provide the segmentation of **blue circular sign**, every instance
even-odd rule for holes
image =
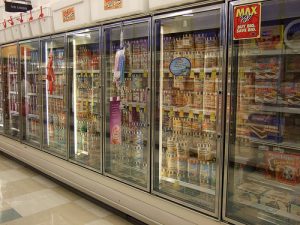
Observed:
[[[175,76],[186,76],[190,74],[191,68],[191,64],[190,60],[184,57],[179,57],[174,59],[173,59],[169,67],[171,73]]]

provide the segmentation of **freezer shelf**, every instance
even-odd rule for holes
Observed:
[[[66,86],[67,82],[66,75],[66,68],[65,61],[66,63],[65,48],[65,38],[63,35],[50,38],[48,38],[41,40],[41,71],[43,79],[42,82],[42,112],[44,124],[43,125],[43,135],[42,148],[46,151],[62,157],[67,157],[67,108],[67,91]]]
[[[101,118],[102,96],[101,91],[102,79],[100,66],[101,58],[99,57],[100,51],[100,34],[98,29],[93,31],[80,31],[76,33],[68,35],[67,39],[69,48],[68,53],[68,62],[69,68],[68,72],[70,77],[69,82],[72,87],[72,91],[70,97],[70,102],[72,102],[72,107],[71,126],[75,128],[70,131],[71,140],[70,147],[70,158],[76,162],[84,166],[100,171],[101,169],[101,143],[102,131]]]
[[[4,102],[3,103],[3,110],[9,115],[4,117],[4,133],[15,138],[19,138],[20,132],[20,123],[19,125],[20,117],[20,110],[21,110],[19,90],[20,86],[20,77],[18,71],[18,65],[19,67],[18,58],[18,44],[11,44],[13,45],[3,46],[2,49],[2,62],[3,68],[2,72],[3,92],[3,98],[9,100]]]
[[[40,124],[41,107],[39,107],[41,104],[40,93],[39,78],[39,74],[40,50],[39,41],[31,41],[33,42],[20,43],[20,53],[21,77],[24,84],[22,90],[22,104],[25,108],[23,123],[23,135],[22,139],[26,142],[40,148],[41,134],[41,122]]]
[[[149,190],[149,186],[150,138],[150,100],[151,94],[150,89],[151,85],[150,60],[150,21],[146,19],[135,23],[123,25],[122,27],[118,24],[110,26],[104,28],[105,48],[106,56],[107,60],[105,65],[106,69],[106,94],[108,103],[106,106],[106,133],[107,131],[105,146],[105,172],[107,175],[144,190]],[[123,41],[121,33],[125,34]]]
[[[247,224],[259,224],[263,225],[276,224],[299,224],[300,203],[299,199],[300,189],[300,144],[299,140],[300,130],[299,123],[300,119],[299,100],[300,93],[299,66],[299,38],[294,36],[294,25],[290,30],[289,25],[298,20],[300,14],[293,9],[300,6],[299,2],[292,0],[283,2],[277,0],[261,1],[262,12],[261,37],[256,39],[236,40],[232,42],[229,66],[231,70],[230,83],[231,107],[228,113],[230,128],[228,135],[228,157],[229,161],[226,180],[227,186],[226,218]],[[230,3],[231,9],[240,2]],[[285,13],[280,12],[281,8],[285,8]],[[288,39],[292,41],[294,45],[290,45]],[[231,14],[231,22],[235,16]],[[274,19],[270,22],[270,16]]]
[[[155,48],[156,92],[155,140],[156,148],[154,154],[154,191],[167,198],[198,210],[214,215],[217,211],[217,203],[218,195],[216,189],[219,174],[217,168],[217,163],[220,151],[218,143],[218,137],[221,105],[220,98],[222,82],[222,73],[221,66],[222,60],[220,50],[221,43],[220,34],[220,10],[216,9],[208,12],[194,12],[185,16],[172,16],[155,20],[156,43]],[[205,23],[206,28],[201,27]]]

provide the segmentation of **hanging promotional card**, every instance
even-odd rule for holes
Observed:
[[[33,9],[32,8],[31,0],[5,0],[5,11],[8,12],[26,12]]]
[[[124,82],[125,64],[125,49],[121,49],[116,52],[115,60],[114,71],[114,75],[113,80],[116,84],[117,87],[120,87]]]
[[[118,97],[112,97],[110,103],[110,144],[115,145],[120,145],[122,141],[121,136],[121,117],[120,98]]]
[[[233,37],[234,40],[260,38],[261,28],[261,3],[252,3],[254,4],[239,5],[234,7],[234,11],[233,16],[234,16]]]

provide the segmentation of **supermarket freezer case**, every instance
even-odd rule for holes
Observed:
[[[41,39],[41,71],[43,83],[42,86],[42,103],[43,107],[42,111],[43,115],[42,149],[59,157],[68,158],[68,93],[68,82],[66,72],[66,34],[60,34],[62,35],[51,36]]]
[[[40,73],[40,39],[32,39],[34,40],[20,42],[20,56],[19,54],[20,62],[21,90],[21,101],[23,113],[22,114],[21,125],[22,129],[21,136],[21,141],[34,147],[41,149],[42,131],[42,85],[41,87],[42,81]]]
[[[3,88],[4,96],[3,94],[4,103],[3,107],[4,113],[4,134],[10,136],[11,138],[19,140],[21,136],[21,115],[22,111],[21,106],[21,93],[20,95],[21,84],[19,70],[19,44],[17,43],[2,46],[2,68]]]
[[[103,27],[104,43],[104,51],[105,85],[106,101],[105,110],[105,132],[104,155],[104,174],[111,177],[138,188],[148,191],[150,190],[150,143],[151,75],[151,21],[149,17],[144,19],[135,20],[109,25]]]
[[[300,203],[299,199],[300,193],[300,152],[300,144],[299,140],[300,132],[300,109],[299,98],[300,94],[299,83],[300,70],[299,63],[300,57],[299,21],[300,15],[299,10],[300,2],[291,0],[287,1],[272,0],[274,1],[260,1],[261,5],[261,37],[255,39],[233,40],[233,21],[236,16],[235,8],[247,4],[255,4],[259,2],[241,1],[228,2],[229,14],[228,99],[226,139],[225,176],[223,217],[228,221],[235,224],[258,224],[262,225],[279,224],[300,224]]]
[[[153,96],[154,102],[153,116],[152,179],[153,184],[152,192],[159,196],[218,218],[220,214],[220,205],[222,173],[222,161],[223,153],[222,138],[223,125],[223,85],[225,60],[223,47],[225,46],[224,5],[220,4],[212,6],[176,12],[154,17],[153,22],[154,35],[153,42],[154,92]]]
[[[69,160],[94,170],[102,172],[102,116],[102,110],[103,106],[102,101],[102,78],[101,55],[102,53],[100,45],[100,28],[94,28],[73,32],[67,34],[68,49],[67,66],[69,84],[69,103],[70,117],[69,156]]]

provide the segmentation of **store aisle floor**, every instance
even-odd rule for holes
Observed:
[[[116,214],[101,207],[66,189],[40,174],[23,165],[0,154],[0,225],[87,225],[127,225],[132,224]]]

